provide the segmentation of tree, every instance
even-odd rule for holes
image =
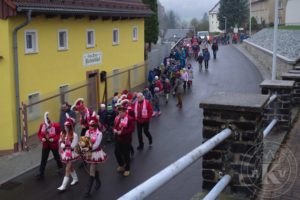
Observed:
[[[158,39],[159,29],[158,17],[157,12],[157,0],[143,0],[143,4],[144,2],[147,6],[148,4],[151,10],[152,10],[154,14],[152,16],[145,19],[145,42],[148,43],[148,47],[149,53],[151,50],[151,44],[154,43],[155,45]]]
[[[205,12],[203,16],[202,21],[207,21],[208,23],[209,20],[207,12]]]
[[[224,31],[225,27],[225,21],[224,17],[226,17],[227,21],[227,27],[233,27],[237,26],[239,27],[244,26],[246,22],[247,23],[249,16],[249,0],[220,0],[220,4],[218,16],[219,24],[219,29]]]
[[[209,29],[209,23],[208,14],[206,13],[205,12],[201,21],[201,28],[200,26],[201,31],[208,31]]]
[[[180,28],[185,29],[187,29],[189,27],[189,23],[186,21],[185,20],[181,21],[181,23]]]
[[[255,17],[252,17],[251,20],[251,29],[253,30],[257,30],[259,27],[257,21]]]
[[[173,10],[170,10],[167,15],[168,23],[167,21],[168,27],[167,25],[168,29],[173,29],[178,28],[179,24],[178,26],[178,18]]]
[[[193,18],[190,22],[190,27],[195,28],[195,30],[198,30],[200,25],[200,23],[197,18]]]

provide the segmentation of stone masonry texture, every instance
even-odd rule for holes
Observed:
[[[204,142],[220,132],[227,127],[231,127],[235,133],[203,157],[203,188],[210,190],[218,181],[221,175],[229,174],[232,178],[230,185],[231,192],[243,194],[248,197],[254,197],[256,194],[257,186],[260,185],[262,174],[262,167],[260,163],[263,155],[262,151],[263,145],[262,125],[263,121],[263,109],[268,98],[268,96],[255,94],[256,95],[232,94],[220,94],[203,101],[200,105],[204,112],[203,127],[203,134]],[[239,103],[237,101],[235,106],[232,99],[239,99]]]

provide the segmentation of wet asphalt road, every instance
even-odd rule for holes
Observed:
[[[260,93],[259,84],[262,80],[261,76],[254,66],[240,53],[233,46],[220,46],[217,60],[211,60],[208,71],[199,71],[197,63],[192,62],[194,70],[194,79],[192,89],[186,93],[183,100],[184,105],[182,110],[177,110],[175,98],[171,98],[170,103],[166,106],[162,100],[162,116],[155,118],[151,121],[150,131],[153,136],[153,145],[150,149],[144,137],[145,145],[145,149],[140,152],[136,152],[132,160],[131,175],[125,178],[116,172],[117,165],[113,152],[113,144],[105,144],[104,149],[110,157],[106,163],[100,165],[100,175],[102,182],[102,186],[100,190],[93,192],[91,199],[114,200],[144,181],[196,147],[202,143],[202,111],[199,107],[199,104],[202,99],[214,93],[223,91],[228,92]],[[69,186],[66,192],[62,193],[58,193],[56,189],[61,184],[62,178],[57,175],[55,163],[53,161],[47,164],[46,173],[46,178],[42,181],[38,181],[33,177],[37,170],[33,170],[13,180],[16,184],[11,188],[0,190],[0,200],[13,200],[17,199],[28,200],[65,200],[70,199],[74,200],[82,198],[88,176],[84,170],[76,168],[79,178],[79,183],[75,186]],[[189,200],[197,193],[201,191],[202,185],[201,160],[195,163],[190,167],[167,184],[146,199],[153,200]],[[134,137],[134,147],[137,147],[137,136],[135,132]]]

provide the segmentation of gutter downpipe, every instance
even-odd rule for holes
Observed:
[[[16,111],[17,127],[18,145],[18,151],[20,152],[22,149],[22,142],[20,122],[21,122],[20,115],[20,105],[19,78],[19,71],[18,54],[18,50],[17,33],[19,30],[27,25],[28,25],[31,20],[32,9],[27,12],[27,16],[26,21],[16,27],[15,28],[13,31],[13,42],[14,70],[15,83],[16,101]]]

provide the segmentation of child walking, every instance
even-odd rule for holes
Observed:
[[[160,89],[157,87],[155,87],[154,90],[153,103],[154,111],[152,117],[153,117],[161,115],[160,107],[159,102],[159,97]]]

